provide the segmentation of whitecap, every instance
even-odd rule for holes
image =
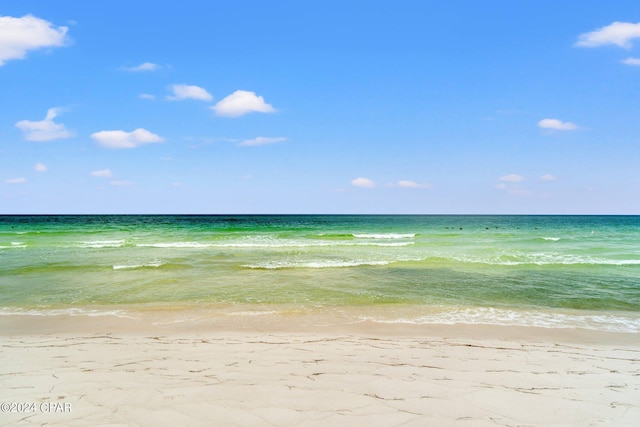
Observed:
[[[273,261],[264,263],[241,265],[245,268],[258,269],[266,269],[270,270],[274,269],[299,268],[321,269],[324,268],[340,268],[351,267],[388,265],[392,261],[372,261],[350,260],[324,260],[322,261],[304,261],[300,262],[282,261]]]
[[[123,246],[125,244],[125,240],[99,240],[97,241],[86,241],[80,242],[80,247],[87,248],[114,248]]]
[[[353,233],[353,237],[359,238],[382,239],[398,239],[413,238],[417,235],[414,233]]]
[[[610,265],[614,266],[631,265],[640,265],[640,259],[624,259],[620,260],[565,254],[541,253],[532,253],[530,254],[520,254],[504,255],[486,258],[469,256],[463,257],[457,256],[445,257],[462,263],[480,264],[510,266],[535,265],[543,266],[544,265]]]
[[[140,247],[165,248],[275,248],[294,248],[317,247],[354,246],[400,247],[412,245],[415,242],[315,242],[293,241],[279,241],[276,240],[267,242],[263,241],[249,242],[206,243],[190,242],[158,243],[138,244],[135,246]]]
[[[141,243],[135,245],[138,247],[143,247],[164,248],[205,248],[213,246],[209,244],[204,244],[196,242],[173,242],[171,243],[149,243],[145,244]]]
[[[115,270],[131,269],[146,268],[156,268],[161,266],[165,264],[159,261],[153,261],[153,262],[142,264],[117,265],[113,265],[112,268]]]
[[[11,244],[10,246],[4,245],[0,245],[0,249],[11,249],[26,248],[27,246],[23,244],[13,244],[16,242],[11,242]]]

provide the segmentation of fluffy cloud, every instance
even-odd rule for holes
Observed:
[[[132,186],[133,184],[133,182],[127,181],[118,180],[114,180],[109,183],[113,186],[122,186],[120,187]]]
[[[217,116],[232,117],[238,117],[252,112],[273,113],[276,111],[272,106],[264,101],[264,98],[251,91],[238,90],[217,103],[215,106],[211,107]]]
[[[624,63],[623,64],[635,66],[640,66],[640,58],[636,58],[630,57],[620,62]]]
[[[256,146],[272,144],[286,141],[287,139],[283,137],[255,137],[257,138],[242,141],[237,145],[242,146]]]
[[[151,94],[145,93],[143,93],[139,95],[138,98],[143,99],[154,100],[155,98],[155,96]]]
[[[47,166],[41,163],[38,163],[34,165],[33,169],[38,172],[45,172],[48,170]]]
[[[580,35],[575,46],[588,47],[597,47],[612,44],[627,49],[632,47],[631,40],[636,38],[640,38],[640,23],[613,22],[614,23],[591,32]]]
[[[167,99],[176,101],[181,100],[191,99],[207,101],[211,101],[213,98],[204,88],[197,86],[193,85],[179,84],[175,84],[168,87],[172,91],[173,95],[168,95]]]
[[[517,182],[521,182],[525,180],[525,177],[517,174],[511,174],[500,177],[500,181],[507,182],[515,183]]]
[[[122,67],[121,69],[125,71],[134,72],[145,72],[159,70],[160,66],[156,64],[148,62],[145,62],[141,64],[136,66],[130,67]]]
[[[107,169],[100,170],[96,170],[91,172],[91,176],[98,177],[110,178],[112,175],[112,174],[111,170],[107,168]]]
[[[22,177],[18,178],[14,178],[5,180],[5,183],[10,184],[23,184],[27,182],[27,179]]]
[[[557,177],[553,175],[549,174],[545,174],[540,177],[540,180],[545,181],[553,181],[557,179]]]
[[[127,132],[120,130],[101,131],[92,134],[91,137],[104,147],[116,149],[125,148],[134,148],[146,144],[164,142],[163,138],[142,128],[138,128],[131,132]]]
[[[52,120],[57,116],[61,109],[52,108],[47,111],[45,119],[41,121],[35,121],[23,120],[16,123],[15,126],[22,130],[23,133],[26,140],[31,141],[45,141],[68,138],[75,136],[75,133],[66,129],[64,125],[56,123]]]
[[[557,119],[552,119],[548,118],[539,121],[537,126],[543,129],[566,131],[579,129],[577,125],[571,122],[563,122]]]
[[[352,186],[356,187],[369,188],[374,188],[375,186],[375,182],[367,178],[361,177],[360,177],[353,179],[351,182]]]
[[[23,59],[28,51],[46,47],[54,47],[63,46],[69,41],[66,34],[69,28],[65,27],[53,27],[51,23],[45,20],[29,15],[18,18],[7,16],[0,16],[0,66],[4,65],[5,61],[16,59]]]

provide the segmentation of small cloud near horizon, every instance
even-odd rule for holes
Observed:
[[[287,141],[287,138],[281,137],[257,137],[255,138],[241,141],[237,146],[257,146],[273,144],[282,142]]]
[[[521,187],[520,183],[526,180],[526,177],[518,174],[513,173],[499,177],[499,183],[494,187],[497,189],[505,192],[512,195],[521,196],[531,194],[531,191]]]
[[[524,176],[516,174],[510,174],[499,177],[499,180],[505,182],[509,182],[513,183],[520,182],[524,181],[526,179]]]
[[[108,178],[112,177],[112,173],[110,169],[106,168],[108,169],[98,170],[96,170],[91,172],[91,176],[97,177],[101,177]]]
[[[27,182],[27,179],[23,177],[18,177],[20,178],[13,178],[7,179],[6,178],[5,183],[10,184],[23,184]]]
[[[400,180],[395,183],[396,184],[391,184],[392,187],[402,188],[419,189],[428,189],[432,188],[432,185],[428,183],[419,183],[414,181],[408,180]]]
[[[549,130],[555,130],[564,131],[577,130],[579,127],[575,124],[571,122],[562,122],[561,120],[549,118],[540,120],[537,124],[539,128]]]
[[[113,186],[121,186],[119,187],[128,186],[132,186],[133,184],[134,183],[130,181],[119,180],[115,180],[110,182],[110,184]]]
[[[374,181],[367,178],[361,177],[360,177],[353,179],[351,182],[352,186],[356,187],[365,188],[375,188],[375,183]]]
[[[38,172],[45,172],[48,170],[47,166],[41,163],[38,163],[33,166],[33,169]]]
[[[545,174],[540,177],[540,180],[545,181],[552,181],[557,180],[557,177],[553,175],[549,174]]]

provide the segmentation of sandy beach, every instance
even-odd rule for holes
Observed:
[[[37,316],[4,316],[0,321],[2,333],[0,402],[4,402],[1,425],[115,426],[120,425],[257,425],[272,426],[310,425],[567,426],[631,426],[640,424],[640,345],[635,334],[618,334],[580,330],[449,325],[382,325],[365,322],[351,325],[320,325],[292,320],[271,324],[257,316],[246,316],[241,323],[208,319],[200,322],[159,322],[151,318],[127,319],[111,317]]]

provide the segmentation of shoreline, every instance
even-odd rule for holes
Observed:
[[[381,425],[503,425],[636,426],[640,420],[640,345],[637,334],[570,329],[475,325],[414,325],[365,322],[346,324],[321,323],[319,318],[285,318],[279,323],[267,322],[263,316],[221,316],[174,322],[168,313],[154,312],[140,318],[57,316],[0,316],[0,334],[3,338],[0,401],[34,404],[35,413],[0,413],[0,424],[81,426],[88,425],[324,425],[330,424]]]
[[[112,325],[117,328],[122,324],[123,330],[134,327],[141,331],[153,327],[169,327],[173,325],[185,332],[221,329],[228,330],[254,328],[272,331],[276,330],[295,331],[297,327],[310,327],[342,329],[351,329],[357,332],[372,330],[377,332],[392,331],[397,335],[403,331],[427,331],[445,327],[454,327],[460,330],[471,328],[505,330],[521,328],[526,331],[547,331],[544,335],[553,335],[553,331],[582,331],[582,336],[640,334],[640,313],[626,311],[578,310],[542,308],[492,307],[466,306],[434,306],[402,304],[356,305],[335,305],[317,306],[294,304],[183,303],[175,304],[156,303],[152,304],[121,304],[49,307],[0,307],[0,322],[8,332],[13,327],[19,332],[29,333],[27,325],[34,324],[36,331],[83,331],[77,327],[90,324],[89,332],[96,327]],[[363,329],[357,325],[369,325]]]
[[[42,315],[20,314],[5,314],[0,317],[0,337],[51,335],[101,334],[165,334],[169,335],[184,334],[190,335],[228,333],[264,333],[319,334],[394,337],[430,337],[441,338],[448,337],[523,341],[562,342],[584,344],[603,344],[640,345],[638,341],[639,334],[635,332],[598,330],[572,327],[545,327],[522,325],[502,325],[479,323],[418,323],[388,322],[354,317],[352,313],[338,315],[334,312],[326,313],[320,310],[306,312],[294,311],[289,312],[239,309],[213,312],[209,309],[188,310],[182,308],[174,310],[158,309],[132,310],[115,315],[102,313],[95,315],[62,313]]]

